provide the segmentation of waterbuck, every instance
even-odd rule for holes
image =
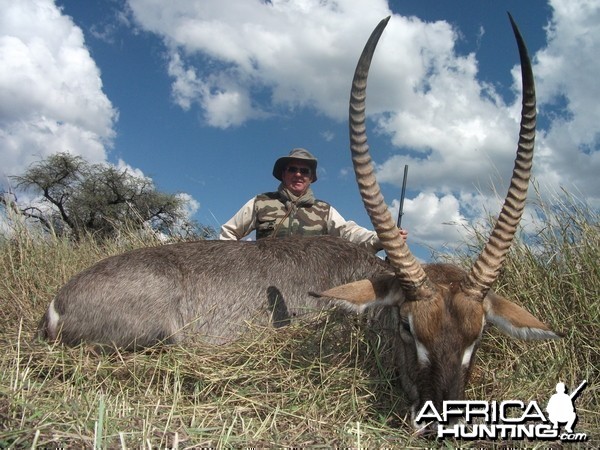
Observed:
[[[390,317],[391,308],[378,310],[378,324],[389,322],[382,330],[394,328],[395,362],[404,389],[411,400],[413,415],[429,400],[439,409],[443,400],[461,400],[483,329],[487,322],[494,324],[511,336],[523,339],[559,338],[559,335],[519,306],[490,290],[499,275],[524,210],[533,158],[536,118],[536,104],[533,74],[525,43],[511,15],[509,16],[520,54],[523,94],[521,120],[517,153],[509,189],[498,219],[485,246],[469,271],[465,272],[451,265],[437,265],[423,266],[416,260],[401,237],[388,210],[375,177],[367,142],[365,119],[365,109],[367,78],[371,60],[378,41],[389,19],[382,20],[370,37],[358,62],[352,85],[349,120],[352,160],[362,199],[374,227],[381,240],[395,274],[374,279],[362,280],[327,290],[319,295],[343,300],[359,311],[369,306],[386,303],[395,306],[398,318]]]
[[[137,250],[105,259],[72,278],[59,292],[50,305],[40,325],[40,335],[72,345],[84,342],[127,348],[181,342],[188,337],[201,335],[213,343],[235,339],[249,320],[281,327],[297,316],[333,301],[357,311],[367,311],[370,326],[385,339],[393,365],[411,402],[414,413],[429,399],[439,406],[444,399],[463,399],[465,386],[485,323],[492,323],[511,336],[524,339],[557,338],[557,334],[522,308],[491,290],[505,259],[524,208],[532,161],[535,130],[535,94],[531,66],[523,40],[511,16],[511,21],[520,52],[524,95],[520,134],[514,171],[506,200],[490,238],[470,270],[466,272],[452,265],[438,264],[422,265],[414,258],[399,232],[385,204],[375,177],[367,143],[365,123],[366,82],[371,60],[378,41],[389,19],[384,19],[376,28],[366,44],[355,71],[350,100],[350,131],[352,160],[364,204],[389,258],[388,263],[348,242],[330,237],[263,239],[257,242],[205,241],[167,245]],[[327,301],[321,304],[314,296]]]

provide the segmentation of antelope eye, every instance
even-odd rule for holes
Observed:
[[[408,318],[401,317],[401,324],[402,328],[408,333],[411,333],[411,330]]]

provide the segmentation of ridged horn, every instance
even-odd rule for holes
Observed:
[[[367,212],[400,282],[409,300],[423,299],[429,297],[433,291],[421,264],[414,258],[399,231],[388,209],[376,179],[367,141],[365,111],[367,79],[372,58],[378,42],[390,18],[389,16],[380,22],[372,33],[364,48],[359,60],[353,77],[349,113],[350,143],[353,165],[360,193]]]
[[[533,73],[527,49],[521,34],[513,18],[509,13],[509,17],[519,50],[523,89],[521,120],[517,153],[510,185],[503,207],[489,239],[462,285],[462,289],[472,293],[483,299],[499,274],[511,245],[525,207],[527,193],[532,165],[534,147],[536,120],[536,100]]]

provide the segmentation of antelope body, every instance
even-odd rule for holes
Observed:
[[[556,338],[560,336],[522,308],[491,290],[510,247],[524,208],[532,162],[535,132],[535,92],[531,66],[523,40],[511,16],[511,21],[520,52],[523,83],[523,105],[520,134],[514,170],[506,200],[488,242],[469,271],[443,264],[423,265],[416,260],[400,235],[382,197],[371,162],[365,127],[365,105],[367,76],[376,45],[389,19],[381,21],[366,44],[355,71],[350,102],[350,134],[352,158],[359,189],[367,211],[389,258],[389,264],[350,243],[331,237],[267,239],[254,243],[210,241],[172,245],[135,251],[104,260],[76,276],[63,287],[51,304],[42,322],[42,335],[71,344],[83,341],[120,346],[149,345],[160,341],[179,342],[189,335],[203,334],[215,342],[233,339],[248,320],[280,326],[318,304],[308,294],[341,304],[357,312],[369,311],[370,325],[381,337],[388,351],[386,360],[398,374],[411,402],[414,415],[429,399],[438,408],[442,401],[462,399],[477,348],[486,322],[496,325],[506,334],[523,339]]]
[[[308,291],[322,291],[332,286],[389,272],[387,266],[380,258],[345,240],[327,236],[306,238],[292,237],[283,239],[269,238],[255,242],[217,241],[203,241],[174,244],[136,250],[107,258],[76,275],[60,290],[48,309],[42,324],[41,335],[52,340],[57,338],[70,346],[85,342],[113,347],[128,348],[151,346],[160,342],[178,343],[192,336],[202,336],[207,342],[220,343],[232,340],[244,331],[246,322],[251,321],[257,324],[281,326],[318,308],[314,298],[308,296]]]

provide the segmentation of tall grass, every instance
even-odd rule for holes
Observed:
[[[470,446],[500,448],[525,445],[536,448],[563,447],[558,442],[479,442],[431,441],[412,435],[405,400],[395,381],[377,368],[377,350],[368,343],[359,320],[342,320],[328,313],[308,325],[275,330],[254,327],[242,340],[217,347],[197,343],[132,353],[98,354],[86,347],[68,348],[34,340],[36,325],[57,289],[74,273],[108,255],[144,245],[159,245],[154,239],[122,239],[99,244],[91,238],[75,244],[61,238],[40,236],[22,227],[0,242],[0,314],[2,318],[0,372],[0,447],[27,448],[67,447],[89,448],[284,447],[406,448]],[[473,377],[467,392],[468,399],[536,401],[544,405],[559,380],[572,388],[585,378],[589,384],[576,403],[579,421],[575,430],[589,434],[588,446],[598,445],[600,429],[598,368],[600,364],[598,343],[600,275],[600,221],[597,213],[571,199],[563,203],[537,205],[541,219],[536,236],[522,237],[514,246],[495,290],[518,302],[565,336],[562,340],[549,342],[522,342],[506,338],[491,328],[484,336]],[[476,239],[467,246],[466,256],[480,249]]]
[[[600,394],[599,390],[600,346],[599,342],[600,318],[600,213],[565,192],[562,197],[555,197],[551,203],[544,202],[538,194],[532,208],[533,215],[527,234],[521,233],[513,244],[499,278],[494,287],[497,292],[518,303],[564,336],[561,340],[538,344],[510,339],[492,330],[483,341],[478,355],[479,365],[472,383],[471,398],[536,400],[544,406],[560,380],[573,390],[585,379],[589,383],[575,404],[579,419],[577,430],[588,434],[597,447],[600,440]],[[468,240],[453,257],[466,267],[483,245],[488,235],[473,227]]]

